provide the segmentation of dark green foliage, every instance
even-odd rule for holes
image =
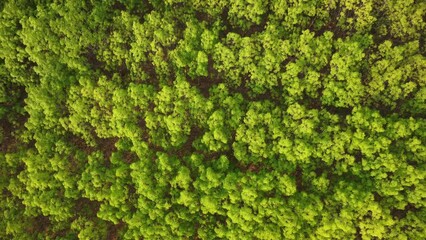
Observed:
[[[243,0],[229,1],[137,0],[78,1],[9,0],[0,3],[0,239],[426,239],[426,21],[426,5],[425,1],[319,0]]]

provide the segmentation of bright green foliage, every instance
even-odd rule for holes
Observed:
[[[338,39],[335,43],[336,52],[332,56],[330,62],[330,74],[325,79],[325,84],[322,99],[322,103],[326,105],[333,105],[337,107],[342,107],[355,106],[359,105],[362,97],[366,95],[364,92],[364,87],[362,83],[362,67],[361,63],[364,57],[364,48],[368,47],[369,41],[369,37],[355,36],[353,38],[345,41]]]
[[[305,0],[236,0],[232,1],[168,0],[43,1],[39,0],[0,0],[0,193],[0,239],[342,239],[426,239],[426,21],[426,2],[414,0]]]

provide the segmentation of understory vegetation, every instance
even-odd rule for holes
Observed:
[[[191,0],[63,0],[0,0],[0,239],[380,239],[426,239],[426,2],[419,0],[220,0],[211,1]]]

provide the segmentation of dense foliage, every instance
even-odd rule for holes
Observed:
[[[426,2],[418,0],[219,0],[211,1],[189,0],[86,0],[10,0],[0,2],[0,190],[0,239],[362,239],[426,239]]]

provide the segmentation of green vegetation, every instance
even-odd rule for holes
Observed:
[[[426,239],[426,2],[419,0],[237,0],[233,1],[167,0],[63,0],[0,0],[0,206],[0,239],[346,239]]]

